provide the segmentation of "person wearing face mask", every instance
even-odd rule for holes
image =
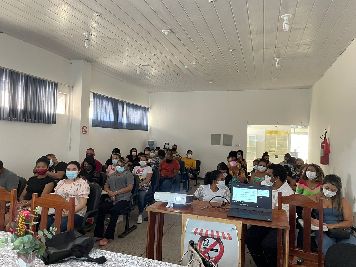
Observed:
[[[140,181],[138,195],[138,203],[139,215],[137,221],[138,225],[142,223],[142,215],[147,203],[147,197],[149,192],[151,188],[151,181],[153,173],[153,171],[151,167],[147,165],[147,156],[145,155],[141,155],[140,158],[140,163],[139,161],[140,166],[136,166],[133,170],[133,174],[138,176]]]
[[[306,196],[310,196],[314,195],[319,194],[324,176],[324,174],[322,170],[319,165],[313,164],[309,164],[306,169],[301,178],[297,184],[296,191],[297,194],[301,194]]]
[[[258,184],[258,185],[265,180],[267,168],[267,163],[263,160],[259,160],[258,164],[256,168],[255,172],[252,173],[249,181],[251,185],[252,184]]]
[[[177,181],[177,176],[179,172],[180,168],[180,164],[177,160],[173,159],[173,155],[171,151],[167,151],[165,160],[164,160],[160,163],[159,170],[160,175],[159,184],[159,190],[162,192],[170,192],[174,189],[175,189]]]
[[[83,221],[83,219],[87,209],[87,200],[89,196],[90,190],[89,184],[83,179],[79,176],[80,170],[80,163],[76,161],[72,161],[68,163],[66,170],[65,179],[60,180],[54,190],[55,194],[60,195],[68,201],[70,197],[75,197],[75,206],[74,227],[79,228]],[[64,210],[61,223],[61,232],[67,231],[67,223],[68,219],[67,212]],[[51,225],[54,223],[54,215],[49,215],[48,223]]]
[[[228,161],[229,173],[232,177],[231,182],[230,180],[229,187],[230,189],[235,185],[239,183],[248,183],[248,180],[246,179],[246,175],[245,171],[241,168],[241,164],[238,162],[237,158],[236,151],[231,151],[227,159]]]
[[[131,193],[134,186],[134,177],[132,173],[126,170],[125,165],[125,160],[119,159],[116,169],[115,174],[108,177],[106,182],[104,188],[110,198],[109,201],[105,201],[100,204],[99,208],[99,212],[97,222],[94,232],[94,237],[96,237],[99,242],[99,246],[106,246],[110,241],[114,239],[115,231],[117,222],[120,215],[125,214],[130,206]],[[110,215],[108,226],[105,231],[105,221],[106,214]]]
[[[332,174],[333,175],[326,175],[323,181],[322,192],[318,195],[312,196],[312,200],[313,199],[317,201],[321,198],[323,199],[323,223],[327,225],[328,231],[323,233],[323,246],[322,250],[324,255],[331,246],[337,243],[347,243],[351,244],[356,245],[356,237],[351,233],[351,229],[350,229],[353,225],[353,218],[352,207],[350,203],[347,199],[342,196],[342,182],[340,177],[336,175]],[[319,226],[319,222],[318,219],[312,219],[311,223],[316,226]],[[352,234],[348,236],[340,237],[341,233],[345,231]]]
[[[83,168],[81,171],[80,176],[82,177],[90,183],[96,183],[103,187],[105,182],[105,176],[101,171],[97,172],[95,169],[95,160],[92,158],[94,157],[88,157],[84,159],[83,164]]]
[[[36,192],[39,196],[51,193],[54,187],[54,179],[47,175],[48,170],[50,162],[46,156],[39,158],[36,162],[35,172],[36,172],[35,176],[28,179],[26,186],[22,193],[20,197],[20,204],[24,206],[29,205],[32,198],[32,194]]]
[[[127,155],[126,160],[131,170],[134,170],[132,169],[136,166],[139,166],[139,160],[138,153],[136,148],[131,148],[130,153],[131,154]]]
[[[102,170],[103,164],[102,166],[101,162],[95,159],[95,152],[93,148],[88,148],[86,151],[86,158],[92,157],[95,162],[95,169],[93,169],[97,172],[101,172]],[[83,168],[83,164],[82,162],[81,168]]]
[[[197,160],[193,159],[193,155],[192,150],[188,150],[185,158],[184,156],[182,159],[183,163],[184,161],[185,167],[186,169],[191,172],[196,170],[196,161]]]
[[[151,147],[145,147],[144,150],[143,154],[147,156],[148,157],[149,157],[151,149],[149,148]]]
[[[107,170],[108,166],[112,165],[113,164],[112,162],[112,158],[113,154],[115,154],[121,156],[121,152],[119,148],[114,148],[112,151],[112,152],[109,159],[107,160],[106,161],[104,166],[103,167],[103,171],[105,172]]]
[[[51,177],[57,181],[62,179],[64,178],[67,165],[65,162],[59,161],[58,161],[57,157],[53,154],[47,154],[46,157],[50,160],[49,169],[47,175]]]
[[[177,149],[178,149],[176,144],[172,145],[172,147],[171,151],[173,155],[173,158],[177,160],[180,160],[182,158],[180,154],[179,154]]]
[[[217,170],[221,172],[223,174],[225,181],[225,185],[228,186],[232,178],[232,177],[229,173],[229,169],[225,162],[220,162],[217,166]]]
[[[230,191],[226,185],[225,184],[225,178],[223,174],[223,173],[218,170],[213,170],[215,171],[209,172],[207,173],[205,178],[204,181],[204,185],[199,186],[195,192],[194,195],[198,200],[206,201],[221,202],[225,202],[230,201]]]
[[[273,267],[277,266],[277,230],[271,228],[259,226],[252,226],[247,230],[245,238],[245,242],[254,261],[257,267]],[[282,165],[278,164],[271,164],[267,170],[267,174],[271,177],[272,195],[272,208],[276,208],[278,204],[278,193],[281,192],[283,196],[288,196],[294,194],[293,190],[289,187],[287,180],[287,174],[285,169]],[[283,205],[282,207],[288,214],[289,210],[289,205]]]
[[[107,167],[106,171],[106,175],[109,176],[115,173],[116,171],[116,167],[120,158],[120,154],[114,153],[111,156],[111,164]]]

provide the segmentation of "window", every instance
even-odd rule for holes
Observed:
[[[16,121],[36,123],[56,124],[57,94],[58,85],[57,83],[31,76],[26,74],[0,67],[0,119],[3,120]]]
[[[148,131],[148,108],[106,96],[95,93],[92,93],[92,126],[95,127],[109,128],[120,129],[139,130]]]
[[[66,114],[67,94],[60,92],[58,92],[57,104],[57,108],[56,113],[59,114],[63,115]]]

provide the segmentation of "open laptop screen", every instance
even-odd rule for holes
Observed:
[[[239,207],[243,208],[262,209],[272,209],[272,191],[271,187],[265,186],[250,185],[242,184],[238,184],[232,188],[231,204],[234,209]]]

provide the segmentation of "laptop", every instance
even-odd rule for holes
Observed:
[[[260,220],[268,221],[272,221],[272,187],[268,186],[264,186],[244,184],[238,184],[232,187],[231,202],[231,206],[227,216],[242,218]]]

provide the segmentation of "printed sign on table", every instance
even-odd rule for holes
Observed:
[[[187,219],[184,241],[184,251],[187,251],[189,241],[192,240],[196,243],[199,251],[204,257],[220,267],[227,267],[236,266],[236,263],[239,262],[239,247],[238,232],[235,224],[230,224],[192,219]]]

